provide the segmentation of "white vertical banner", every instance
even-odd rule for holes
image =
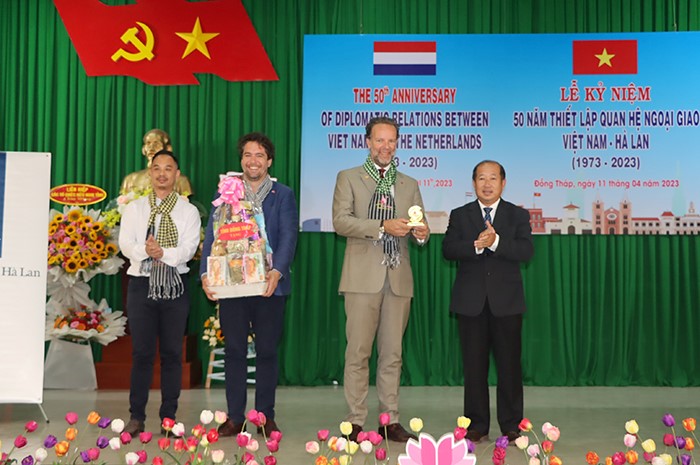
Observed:
[[[51,153],[9,152],[0,152],[0,371],[7,382],[0,383],[0,403],[42,403],[43,397],[44,336],[47,271],[47,245],[51,158]]]

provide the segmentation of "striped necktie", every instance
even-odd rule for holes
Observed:
[[[486,222],[491,223],[492,223],[492,219],[490,213],[493,209],[492,207],[484,207],[484,224],[486,227]]]

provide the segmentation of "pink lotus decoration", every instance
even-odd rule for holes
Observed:
[[[406,445],[406,454],[401,454],[398,458],[399,465],[475,465],[476,461],[476,456],[468,453],[468,446],[466,440],[455,440],[453,433],[444,434],[437,442],[430,434],[420,432],[419,441],[409,440]]]

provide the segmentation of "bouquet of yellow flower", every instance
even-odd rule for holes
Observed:
[[[123,262],[117,255],[118,249],[116,242],[116,235],[106,224],[99,210],[86,210],[80,207],[73,207],[65,206],[62,212],[54,210],[50,212],[48,256],[49,275],[53,277],[53,281],[59,280],[61,276],[65,276],[71,281],[81,279],[86,282],[98,273],[112,274],[116,273]]]
[[[62,308],[57,305],[49,305],[49,310],[47,314],[46,339],[56,338],[74,341],[86,341],[93,340],[101,344],[106,345],[124,335],[126,318],[121,311],[112,312],[103,298],[98,307],[92,307],[81,305],[76,308]]]

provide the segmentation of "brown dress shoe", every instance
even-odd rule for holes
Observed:
[[[264,436],[268,439],[273,431],[277,431],[281,432],[275,421],[271,419],[267,419],[265,424],[263,428],[263,426],[258,426],[257,430],[258,434],[263,434],[263,429],[264,431]]]
[[[480,443],[480,442],[488,440],[488,435],[484,433],[479,432],[475,430],[468,430],[466,437],[469,440],[473,443],[476,444]]]
[[[513,443],[516,439],[520,437],[520,432],[518,431],[509,431],[503,434],[503,435],[507,437],[509,442],[509,443]]]
[[[123,431],[129,433],[133,437],[137,436],[137,435],[145,430],[145,425],[143,421],[137,420],[132,418],[125,427]]]
[[[236,436],[242,431],[244,423],[235,423],[229,418],[224,423],[219,426],[218,431],[219,436],[222,437]]]
[[[359,434],[363,430],[362,426],[355,424],[351,424],[352,428],[352,430],[348,436],[348,440],[355,442],[357,442],[357,438]]]
[[[378,430],[379,434],[386,439],[392,441],[396,442],[405,443],[410,439],[418,440],[417,436],[413,434],[406,431],[400,423],[394,423],[388,425],[385,427],[380,426]]]

